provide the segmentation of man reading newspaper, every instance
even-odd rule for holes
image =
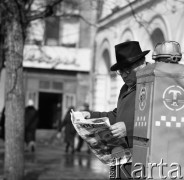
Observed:
[[[122,87],[119,96],[117,106],[113,111],[105,112],[83,112],[84,117],[87,118],[95,118],[108,117],[110,121],[111,126],[110,127],[111,132],[113,137],[115,137],[119,139],[125,138],[127,144],[130,149],[133,147],[133,139],[134,117],[135,106],[136,86],[136,72],[140,69],[144,67],[146,65],[145,60],[145,55],[149,53],[149,50],[145,51],[142,51],[138,41],[129,41],[116,45],[115,47],[115,51],[117,63],[115,64],[111,67],[111,71],[116,71],[118,75],[120,75],[123,80],[125,83]],[[129,173],[130,175],[131,173],[131,163],[125,163]],[[128,178],[126,177],[124,171],[120,171],[120,178]]]

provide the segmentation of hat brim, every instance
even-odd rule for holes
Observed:
[[[114,71],[125,68],[130,66],[139,60],[150,52],[150,50],[145,50],[147,51],[144,51],[139,55],[135,57],[131,58],[130,57],[131,63],[126,64],[124,63],[119,64],[121,63],[117,63],[111,66],[110,70],[113,71]]]

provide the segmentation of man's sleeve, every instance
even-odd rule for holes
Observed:
[[[89,118],[95,118],[108,117],[111,125],[117,122],[116,121],[117,108],[116,107],[113,111],[105,112],[91,112],[91,117]]]

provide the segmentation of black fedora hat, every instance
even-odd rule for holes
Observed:
[[[132,66],[132,64],[133,64],[138,61],[147,54],[148,54],[150,50],[144,51],[142,51],[138,41],[128,41],[123,43],[122,43],[115,46],[115,50],[117,63],[112,66],[111,66],[110,70],[113,71],[114,71],[125,68]]]

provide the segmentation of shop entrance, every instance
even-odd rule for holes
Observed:
[[[53,93],[41,92],[39,94],[39,119],[38,128],[41,129],[56,129],[59,121],[62,116],[62,94],[57,93]]]

